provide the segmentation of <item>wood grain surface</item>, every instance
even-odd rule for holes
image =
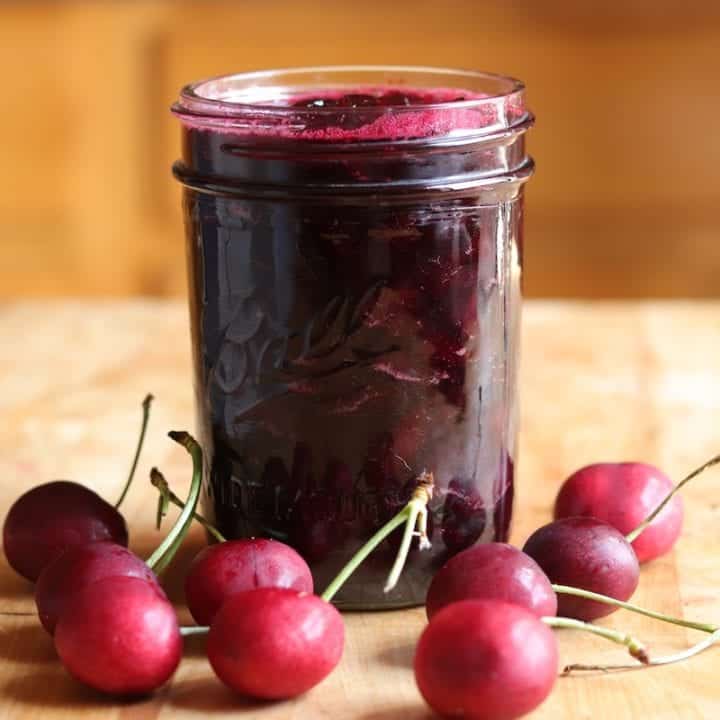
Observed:
[[[145,554],[158,539],[153,528],[153,492],[144,481],[152,463],[160,466],[181,492],[188,485],[188,457],[165,437],[167,429],[191,427],[193,414],[186,309],[181,303],[159,302],[19,303],[0,306],[0,514],[26,488],[59,477],[82,481],[112,499],[121,488],[134,445],[144,393],[157,395],[139,477],[125,508],[133,549]],[[548,519],[556,487],[567,474],[588,461],[637,458],[658,464],[676,478],[720,450],[720,304],[594,304],[528,303],[525,310],[522,385],[523,416],[518,501],[512,538],[518,543]],[[342,664],[327,680],[304,697],[287,703],[257,704],[237,698],[216,681],[203,655],[203,639],[192,639],[172,683],[148,700],[118,704],[88,691],[70,679],[58,663],[51,642],[33,617],[0,617],[0,717],[25,720],[196,718],[419,720],[431,719],[414,685],[411,664],[414,645],[425,623],[422,609],[405,611],[346,614],[347,644]],[[719,647],[681,665],[613,675],[560,679],[551,698],[531,717],[535,720],[632,719],[688,720],[720,718]],[[686,489],[686,530],[674,553],[644,568],[635,600],[644,605],[697,620],[720,621],[720,510],[720,471],[710,472]],[[699,639],[696,633],[618,612],[604,622],[640,636],[657,655],[678,650]],[[597,639],[560,632],[561,661],[625,661],[624,652]],[[0,559],[0,610],[20,612],[33,610],[31,588],[10,571]],[[181,587],[182,567],[204,541],[196,530],[187,542],[167,585],[183,616]]]

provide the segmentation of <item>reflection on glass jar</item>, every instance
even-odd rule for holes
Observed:
[[[511,513],[516,435],[516,374],[520,297],[522,186],[533,170],[524,148],[524,133],[532,123],[519,82],[483,74],[404,68],[329,68],[231,76],[186,87],[173,110],[182,122],[183,157],[173,168],[184,189],[198,421],[209,461],[205,505],[228,536],[264,535],[290,542],[309,560],[318,589],[324,586],[362,542],[406,502],[421,471],[433,472],[437,486],[432,505],[432,551],[414,552],[398,587],[386,597],[381,589],[396,545],[390,538],[336,597],[344,607],[389,607],[422,603],[432,573],[444,559],[476,542],[506,539]]]

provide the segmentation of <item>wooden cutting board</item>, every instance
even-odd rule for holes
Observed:
[[[0,515],[20,493],[36,484],[62,477],[84,482],[112,499],[120,490],[134,445],[143,395],[150,390],[157,396],[137,482],[125,507],[134,549],[144,554],[158,538],[152,526],[154,493],[144,481],[152,463],[160,466],[181,492],[186,486],[189,465],[186,454],[165,437],[166,430],[192,427],[193,416],[186,309],[181,302],[41,302],[0,305]],[[555,492],[563,477],[586,462],[639,458],[660,465],[676,479],[720,450],[720,303],[597,304],[529,303],[525,307],[522,385],[522,433],[514,540],[520,544],[534,528],[548,520]],[[216,681],[204,657],[201,637],[187,643],[185,657],[171,684],[148,700],[117,704],[88,691],[69,678],[57,661],[51,641],[32,616],[0,616],[0,718],[51,720],[85,718],[211,718],[401,720],[428,720],[432,717],[415,688],[411,667],[414,645],[425,623],[423,610],[346,614],[347,642],[342,664],[326,681],[299,700],[273,704],[252,703],[234,696]],[[531,717],[536,720],[720,718],[720,646],[684,664],[618,674],[558,679],[554,694]],[[698,620],[720,621],[720,471],[711,471],[686,489],[686,530],[674,553],[644,568],[635,600],[645,606]],[[640,636],[657,655],[677,651],[698,640],[698,634],[621,611],[604,622]],[[560,632],[561,662],[625,662],[624,651],[595,638]],[[10,571],[0,559],[0,610],[24,612],[33,610],[31,587]],[[196,530],[187,542],[175,572],[169,578],[170,595],[180,603],[182,566],[204,541]]]

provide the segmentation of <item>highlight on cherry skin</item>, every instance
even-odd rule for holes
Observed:
[[[183,635],[207,633],[206,652],[212,668],[221,681],[241,695],[274,700],[296,697],[320,683],[339,664],[345,642],[342,616],[329,602],[353,571],[398,528],[405,527],[387,588],[396,583],[414,538],[420,536],[419,548],[428,546],[428,504],[434,490],[432,473],[421,473],[414,489],[408,487],[408,502],[362,546],[320,596],[314,595],[310,567],[294,549],[278,541],[262,539],[227,541],[196,512],[203,467],[202,449],[186,432],[169,434],[186,449],[193,459],[193,478],[185,503],[172,493],[158,470],[153,469],[153,483],[160,491],[160,518],[171,502],[182,509],[171,530],[146,562],[115,541],[102,541],[70,546],[43,567],[35,590],[39,619],[52,635],[63,666],[77,679],[104,693],[126,696],[149,694],[168,680],[180,661]],[[639,562],[625,535],[594,516],[557,519],[535,531],[522,550],[501,542],[474,545],[449,559],[435,575],[428,592],[426,607],[430,621],[418,644],[413,667],[418,688],[430,706],[441,715],[482,720],[512,720],[536,708],[551,691],[557,674],[557,649],[551,627],[589,631],[626,646],[632,656],[646,664],[649,660],[643,645],[623,632],[579,622],[605,616],[632,595],[639,578]],[[200,626],[182,628],[152,568],[162,571],[171,561],[194,518],[206,526],[220,542],[198,553],[185,580],[188,606]],[[715,626],[685,621],[627,605],[628,609],[711,634],[705,642],[683,653],[649,663],[654,665],[684,659],[711,645],[720,632]],[[644,511],[637,524],[652,521],[645,516],[666,498],[671,486]],[[584,590],[609,597],[581,597]]]
[[[318,596],[286,588],[263,587],[235,594],[228,598],[213,619],[207,639],[207,656],[217,677],[230,688],[243,695],[264,699],[286,699],[302,694],[319,683],[336,667],[342,656],[344,645],[344,624],[341,616],[335,607]]]
[[[168,503],[178,504],[185,515],[201,522],[221,543],[202,552],[190,572],[196,585],[207,575],[213,585],[210,596],[200,596],[199,609],[212,616],[209,628],[201,626],[181,628],[183,634],[208,634],[207,653],[211,666],[221,681],[240,694],[263,699],[289,698],[305,692],[324,679],[339,662],[344,644],[344,627],[340,614],[329,602],[368,555],[379,547],[393,531],[404,524],[405,528],[386,587],[391,590],[402,571],[413,536],[419,535],[421,549],[427,541],[427,504],[432,497],[433,475],[422,472],[407,501],[346,563],[320,597],[279,584],[312,588],[312,579],[307,567],[294,550],[278,541],[252,539],[227,542],[208,521],[194,512],[198,492],[193,495],[193,504],[182,502],[174,495],[159,471],[155,469],[150,473],[153,484],[160,492],[158,518],[162,517]],[[195,457],[192,491],[199,488],[200,475]],[[259,582],[276,586],[256,587]]]
[[[204,548],[193,560],[185,580],[185,595],[188,608],[198,625],[209,625],[228,597],[243,591],[263,587],[287,588],[300,592],[313,593],[313,581],[311,572],[306,562],[293,548],[279,541],[258,538],[227,541]]]
[[[159,592],[163,593],[157,578],[146,562],[123,546],[110,542],[99,542],[83,545],[72,546],[44,568],[38,580],[35,590],[35,599],[39,618],[43,626],[52,635],[59,619],[65,608],[74,601],[74,596],[86,587],[103,578],[123,576],[138,578],[156,586]]]
[[[150,693],[165,683],[174,672],[181,659],[182,642],[175,610],[157,585],[136,577],[116,576],[103,578],[81,589],[66,606],[57,623],[54,639],[57,652],[64,666],[75,678],[97,690],[114,695],[130,696]]]
[[[67,671],[82,682],[101,692],[126,696],[149,693],[166,682],[179,664],[182,652],[182,638],[175,611],[160,587],[152,571],[162,572],[172,560],[192,523],[200,493],[203,467],[203,453],[198,443],[186,432],[170,431],[169,437],[184,447],[192,459],[193,469],[187,500],[171,529],[146,561],[144,570],[138,567],[131,553],[113,552],[113,547],[97,551],[89,545],[85,554],[75,553],[65,562],[60,557],[57,567],[50,568],[47,582],[43,584],[42,608],[57,613],[54,638],[56,650]],[[64,597],[58,590],[63,570],[88,584]]]
[[[193,516],[218,543],[203,548],[194,558],[185,577],[184,587],[186,604],[194,620],[201,626],[208,626],[225,601],[231,596],[240,592],[261,587],[284,587],[311,594],[314,590],[312,574],[306,562],[295,549],[279,541],[265,538],[251,538],[228,540],[205,518],[193,511]],[[160,471],[153,467],[151,471],[151,482],[160,493],[157,520],[158,527],[170,502],[184,509],[188,506],[174,494]]]
[[[470,720],[512,720],[528,713],[542,703],[550,693],[556,681],[558,666],[557,644],[552,631],[531,612],[523,607],[498,600],[474,599],[452,603],[435,613],[421,636],[414,656],[414,672],[418,689],[431,708],[443,717],[460,717]]]
[[[520,550],[506,543],[487,543],[472,547],[456,555],[446,562],[435,575],[430,585],[426,599],[427,616],[430,620],[447,605],[466,599],[483,599],[509,602],[523,607],[538,617],[556,615],[558,599],[548,578],[535,560]]]
[[[604,595],[626,602],[633,594],[638,584],[640,571],[638,560],[630,544],[618,530],[596,518],[584,517],[574,517],[554,521],[536,530],[525,543],[523,551],[536,561],[553,584],[572,586]],[[608,615],[618,609],[614,606],[571,595],[561,595],[558,599],[558,615],[589,621]]]
[[[10,508],[3,527],[3,546],[9,564],[21,575],[32,582],[37,581],[43,569],[70,547],[96,542],[107,541],[124,546],[128,545],[128,533],[125,521],[120,512],[93,491],[77,483],[66,481],[54,481],[33,488],[21,496]]]
[[[125,521],[118,508],[122,505],[132,482],[143,445],[153,396],[148,394],[142,402],[142,423],[130,471],[117,501],[113,506],[88,487],[75,482],[63,480],[55,481],[33,487],[17,499],[10,508],[3,524],[3,548],[8,562],[13,569],[31,582],[35,582],[44,568],[70,547],[96,542],[107,541],[124,546],[128,545],[128,531]]]
[[[558,493],[554,508],[555,520],[575,516],[591,516],[610,524],[624,535],[631,534],[673,489],[673,484],[669,477],[655,466],[640,462],[618,462],[614,463],[596,463],[583,467],[568,477]],[[661,556],[670,551],[682,532],[683,520],[683,502],[681,496],[676,494],[643,532],[631,542],[640,563],[644,563]]]

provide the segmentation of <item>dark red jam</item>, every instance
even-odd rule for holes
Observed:
[[[422,470],[434,473],[437,488],[431,507],[432,551],[414,551],[397,590],[385,597],[381,589],[399,540],[391,538],[365,563],[337,598],[348,607],[388,607],[421,603],[434,569],[449,556],[477,542],[507,539],[513,493],[515,333],[519,288],[519,191],[506,197],[485,197],[483,188],[454,189],[450,181],[473,173],[479,150],[460,143],[408,149],[407,140],[452,135],[453,122],[463,125],[471,108],[438,113],[432,103],[463,102],[480,96],[464,90],[379,87],[350,92],[307,92],[287,98],[281,106],[302,110],[302,116],[256,131],[251,121],[243,128],[215,123],[211,128],[183,114],[183,159],[175,171],[184,184],[198,419],[209,462],[205,504],[226,537],[268,536],[290,543],[308,559],[320,591],[367,538],[406,503]],[[419,110],[398,114],[399,107]]]

